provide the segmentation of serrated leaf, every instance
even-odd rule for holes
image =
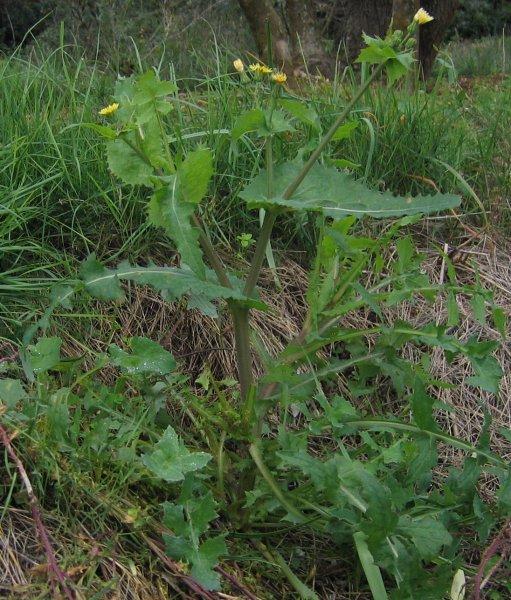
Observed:
[[[95,254],[91,254],[82,264],[80,270],[80,276],[84,282],[86,290],[93,296],[102,300],[123,300],[125,296],[114,271],[108,269],[96,259]]]
[[[214,567],[217,566],[220,556],[227,554],[227,549],[224,536],[217,536],[206,540],[201,545],[192,563],[192,568],[191,573],[193,577],[209,590],[215,590],[220,588],[220,580],[219,575],[214,571]]]
[[[481,357],[469,355],[471,365],[475,372],[475,375],[468,377],[466,381],[473,386],[478,387],[495,394],[499,391],[500,380],[503,374],[502,370],[499,363],[493,356],[489,355]]]
[[[119,280],[129,280],[142,285],[148,285],[157,290],[165,300],[174,300],[190,294],[200,295],[205,299],[213,300],[222,298],[234,300],[247,307],[265,310],[266,306],[263,302],[243,295],[238,286],[230,288],[219,285],[216,281],[214,273],[207,271],[205,281],[200,279],[190,270],[174,267],[164,267],[152,265],[146,266],[133,266],[126,262],[121,263],[116,269],[107,269],[92,256],[86,262],[92,261],[94,268],[86,269],[84,279],[87,291],[92,295],[104,299],[123,299],[122,290],[119,284]]]
[[[407,515],[403,515],[399,520],[398,530],[400,534],[410,538],[421,557],[426,560],[431,559],[438,555],[443,546],[450,545],[453,539],[443,524],[438,520],[430,517],[418,518],[412,518]]]
[[[109,352],[113,364],[118,367],[133,375],[165,375],[170,373],[175,369],[176,363],[171,353],[164,349],[157,343],[145,337],[132,337],[128,343],[131,353],[124,351],[115,344],[109,345]]]
[[[432,431],[436,431],[438,428],[433,416],[433,407],[435,403],[435,399],[428,395],[424,385],[420,379],[416,378],[413,392],[410,398],[410,402],[413,414],[414,421],[420,428]]]
[[[121,137],[107,142],[107,158],[109,167],[112,173],[127,184],[151,186],[151,177],[153,174],[153,168],[142,156]]]
[[[41,337],[34,347],[30,347],[28,353],[31,367],[35,374],[45,372],[55,367],[61,362],[60,351],[62,340],[57,337]]]
[[[199,204],[206,194],[209,183],[213,173],[213,158],[210,149],[199,149],[189,153],[183,162],[179,165],[177,173],[180,199],[185,202],[195,204]]]
[[[396,58],[396,53],[391,47],[382,45],[383,46],[378,46],[371,44],[369,47],[363,48],[355,62],[363,63],[376,64],[380,64]]]
[[[149,220],[153,225],[163,227],[168,235],[175,243],[182,260],[198,277],[205,280],[206,270],[199,242],[199,230],[191,224],[191,218],[195,209],[194,205],[180,200],[177,176],[174,175],[170,184],[156,191],[150,201],[148,210]]]
[[[492,317],[494,326],[503,338],[507,338],[507,318],[505,313],[503,309],[499,307],[494,307],[492,311]]]
[[[137,78],[135,85],[134,101],[141,104],[151,102],[157,99],[174,93],[177,89],[176,85],[170,81],[161,81],[153,70],[150,70]]]
[[[387,192],[382,192],[370,189],[363,183],[355,180],[347,173],[338,171],[334,168],[316,164],[290,199],[286,200],[281,195],[301,171],[301,165],[294,163],[285,163],[275,167],[274,178],[274,197],[270,199],[267,195],[267,173],[263,169],[256,178],[241,191],[240,197],[244,199],[251,208],[267,208],[279,206],[295,210],[322,212],[325,216],[339,219],[347,215],[363,216],[368,215],[377,218],[383,218],[417,214],[430,214],[458,206],[461,200],[458,196],[443,194],[411,197],[399,197]]]
[[[233,140],[237,140],[246,133],[255,131],[265,126],[265,113],[260,109],[255,108],[240,115],[236,120],[231,133]]]
[[[484,326],[486,322],[486,308],[485,299],[483,295],[479,294],[474,294],[471,299],[471,306],[474,318],[480,324]]]
[[[456,294],[452,292],[450,292],[447,299],[447,325],[450,327],[459,325],[459,309],[457,301]]]
[[[321,127],[318,115],[315,110],[309,107],[303,102],[291,99],[279,99],[279,105],[296,118],[303,123],[311,127],[317,131],[321,131]]]
[[[142,460],[143,464],[157,476],[168,482],[182,481],[187,473],[196,471],[205,467],[212,458],[210,454],[202,452],[190,452],[182,442],[173,428],[170,425],[166,430],[152,453],[143,455]]]
[[[214,571],[214,567],[218,564],[219,557],[227,553],[224,536],[219,536],[207,539],[197,549],[187,540],[166,535],[164,535],[166,549],[166,553],[173,558],[185,561],[192,565],[191,574],[193,578],[208,590],[216,590],[220,588],[220,579],[218,574]]]
[[[413,55],[408,52],[406,53],[400,53],[396,55],[395,59],[391,59],[387,61],[385,66],[387,73],[389,82],[391,85],[400,78],[406,74],[411,67],[414,62]]]
[[[27,397],[27,393],[23,387],[20,380],[16,380],[8,378],[0,380],[0,399],[8,408],[12,408],[21,400]]]
[[[283,111],[275,109],[265,111],[265,126],[260,129],[258,133],[263,137],[272,133],[281,133],[287,131],[294,131],[294,127],[293,127]]]
[[[205,532],[207,531],[211,522],[218,517],[216,510],[216,503],[210,490],[209,492],[199,498],[191,498],[183,504],[178,505],[168,502],[164,504],[164,522],[165,526],[172,530],[175,535],[180,536],[184,536],[190,539],[196,539]]]

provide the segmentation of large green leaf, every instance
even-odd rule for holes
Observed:
[[[163,227],[168,235],[175,243],[183,262],[202,279],[206,279],[206,270],[199,242],[199,231],[191,222],[195,207],[205,196],[213,171],[211,150],[206,149],[199,149],[189,154],[178,167],[176,174],[163,178],[166,185],[155,192],[149,203],[149,220],[153,225]]]
[[[91,295],[102,300],[114,300],[119,301],[124,299],[124,293],[121,287],[118,279],[114,271],[108,269],[100,262],[96,259],[95,254],[91,254],[82,264],[80,270],[80,276],[84,282],[87,290]]]
[[[81,271],[81,275],[87,291],[92,295],[102,299],[111,299],[122,300],[124,296],[119,280],[125,280],[152,287],[158,291],[167,300],[175,300],[187,295],[199,296],[205,299],[211,300],[218,299],[235,300],[249,307],[265,310],[266,306],[260,301],[244,296],[238,287],[229,288],[222,286],[215,282],[215,275],[210,271],[206,272],[206,281],[200,279],[190,270],[174,267],[162,267],[153,265],[143,266],[133,266],[126,262],[121,263],[116,269],[107,269],[92,254],[83,265]]]
[[[293,131],[294,129],[290,122],[282,111],[274,109],[265,111],[256,108],[241,114],[237,119],[234,125],[231,133],[233,140],[236,140],[246,133],[255,131],[259,137],[265,137],[275,133],[281,133],[285,131]]]
[[[338,171],[334,168],[317,165],[313,167],[302,183],[290,199],[286,200],[282,196],[285,190],[301,171],[301,164],[287,163],[275,167],[274,184],[275,196],[270,199],[267,195],[267,175],[265,169],[239,194],[251,208],[264,207],[281,207],[290,209],[322,212],[325,216],[338,219],[348,215],[362,216],[367,215],[377,218],[394,217],[413,214],[430,214],[458,206],[461,200],[458,196],[438,193],[434,195],[410,197],[398,197],[389,192],[382,192],[368,188],[364,183],[355,180],[347,173]]]
[[[318,115],[315,110],[303,102],[288,98],[279,100],[279,105],[300,121],[305,124],[310,126],[317,131],[321,131],[321,127]]]
[[[30,365],[34,373],[42,373],[52,369],[58,365],[61,361],[60,352],[62,341],[59,337],[41,337],[33,347],[29,347],[29,357]]]
[[[404,514],[399,520],[398,529],[399,534],[409,537],[412,541],[415,547],[423,559],[431,559],[438,555],[442,547],[448,545],[452,542],[452,538],[441,521],[430,517],[414,518]]]
[[[153,225],[163,227],[168,235],[175,243],[182,260],[198,277],[205,280],[205,267],[199,243],[199,230],[191,224],[191,219],[195,208],[194,204],[180,201],[179,193],[178,177],[174,175],[170,184],[156,191],[150,201],[148,214],[150,221]]]

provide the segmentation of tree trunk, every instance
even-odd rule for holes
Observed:
[[[303,65],[313,74],[320,73],[327,76],[331,76],[333,69],[332,58],[326,54],[322,40],[322,33],[319,19],[316,13],[316,3],[312,0],[286,0],[286,17],[288,28],[290,33],[293,56],[293,66],[295,71]]]
[[[319,21],[315,11],[316,6],[314,0],[286,0],[282,14],[276,9],[272,0],[238,0],[241,7],[247,19],[261,59],[267,62],[269,58],[268,37],[268,26],[271,33],[273,62],[276,67],[281,68],[293,79],[305,62],[309,70],[314,73],[320,72],[329,75],[332,69],[332,61],[323,48]]]
[[[288,72],[292,66],[292,50],[288,34],[284,23],[281,17],[274,7],[272,0],[239,0],[239,3],[246,17],[257,47],[259,55],[263,61],[268,62],[270,53],[268,46],[268,27],[270,31],[272,42],[272,53],[275,64],[281,65]]]
[[[363,45],[362,34],[384,36],[389,26],[392,10],[392,0],[339,0],[335,5],[335,13],[331,23],[333,28],[330,32],[335,42],[336,52],[338,48],[340,60],[346,64],[351,63],[358,55]]]
[[[363,44],[362,33],[384,37],[392,20],[394,29],[405,30],[420,4],[435,18],[432,22],[419,27],[419,56],[423,77],[429,77],[437,54],[437,48],[441,43],[449,26],[453,22],[460,0],[281,0],[282,13],[276,9],[274,0],[238,0],[247,19],[262,60],[268,61],[268,46],[267,22],[271,31],[274,64],[284,69],[293,78],[305,60],[310,71],[329,75],[333,71],[338,47],[340,62],[350,64],[357,56]],[[323,33],[334,41],[335,53],[328,57],[323,47],[322,41]],[[322,32],[318,10],[324,15],[328,14],[328,28]]]
[[[413,17],[419,8],[420,0],[393,0],[392,15],[392,21],[393,29],[404,31],[413,19]]]
[[[423,7],[434,17],[434,21],[420,27],[419,46],[419,57],[424,78],[427,79],[431,74],[434,63],[440,46],[450,25],[451,25],[455,17],[460,4],[459,0],[424,0]]]

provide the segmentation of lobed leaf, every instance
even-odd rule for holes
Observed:
[[[194,472],[205,467],[212,458],[210,454],[202,452],[190,452],[182,442],[173,428],[170,425],[165,431],[162,437],[151,454],[145,454],[142,458],[143,464],[157,476],[168,482],[173,482],[182,481],[187,473]]]

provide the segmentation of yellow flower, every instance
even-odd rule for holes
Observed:
[[[272,76],[272,79],[275,83],[283,85],[287,80],[287,76],[285,73],[281,72],[275,72]]]
[[[420,25],[423,25],[434,20],[434,16],[433,18],[425,9],[421,8],[417,11],[417,12],[414,17],[414,21]]]
[[[233,65],[235,69],[238,73],[243,73],[244,71],[244,64],[242,60],[241,59],[237,59],[233,61]]]
[[[272,69],[260,63],[255,63],[257,64],[253,64],[249,65],[249,68],[253,73],[265,75],[272,73]]]
[[[117,103],[113,103],[103,108],[99,111],[99,114],[103,116],[109,116],[116,112],[119,108],[119,104]]]

